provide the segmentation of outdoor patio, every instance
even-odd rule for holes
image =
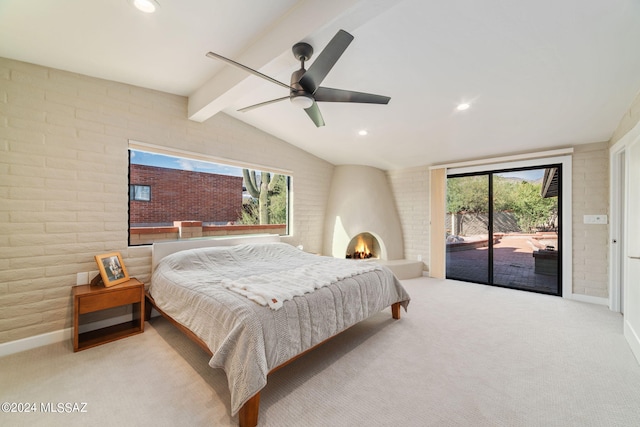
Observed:
[[[494,284],[507,287],[546,293],[556,294],[558,289],[557,276],[535,273],[535,259],[533,255],[534,248],[530,241],[530,237],[526,235],[505,235],[494,246]],[[483,247],[452,252],[447,252],[447,277],[474,282],[487,283],[488,253],[488,247]]]

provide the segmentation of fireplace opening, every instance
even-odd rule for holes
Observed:
[[[346,259],[359,259],[380,258],[380,245],[376,237],[369,233],[365,232],[357,235],[351,239],[346,251]]]

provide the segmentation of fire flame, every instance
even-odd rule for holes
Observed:
[[[368,239],[367,233],[362,235],[356,235],[357,239],[352,240],[349,245],[349,248],[347,249],[346,258],[351,259],[368,259],[374,257],[374,253],[371,251],[376,249],[375,243]],[[369,248],[367,242],[371,243],[373,245],[372,249]],[[350,249],[354,252],[349,252]]]
[[[365,242],[362,236],[358,236],[358,239],[354,249],[355,249],[355,251],[366,256],[370,256],[370,251]]]

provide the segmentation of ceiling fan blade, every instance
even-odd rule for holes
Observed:
[[[344,102],[361,103],[384,104],[388,104],[391,98],[390,97],[373,94],[352,91],[337,89],[322,87],[318,87],[315,93],[314,97],[317,102]]]
[[[299,82],[303,89],[309,93],[313,94],[354,38],[352,35],[343,30],[339,30],[338,32],[319,55],[300,80]]]
[[[314,102],[311,107],[310,107],[304,110],[312,120],[317,127],[320,127],[325,125],[322,115],[316,102]]]
[[[220,55],[212,52],[207,52],[206,56],[214,59],[218,59],[228,63],[254,75],[264,79],[288,89],[296,91],[297,90],[288,85],[275,79],[260,72],[230,59]]]
[[[287,96],[285,97],[279,98],[252,105],[238,110],[240,112],[246,112],[254,109],[260,107],[281,101],[291,99],[289,98],[291,97]]]

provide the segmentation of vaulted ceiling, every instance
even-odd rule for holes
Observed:
[[[157,0],[160,6],[155,14],[144,14],[133,7],[128,0],[66,0],[46,1],[0,0],[0,56],[189,97],[188,118],[203,122],[221,111],[336,164],[366,164],[387,170],[567,146],[608,140],[640,89],[640,2],[633,0],[429,0],[188,0]],[[240,113],[238,108],[289,95],[287,89],[204,55],[211,50],[288,84],[299,64],[291,52],[291,45],[304,40],[316,51],[307,68],[340,28],[356,37],[321,84],[325,86],[391,96],[389,104],[318,103],[327,126],[316,127],[303,110],[285,101]],[[455,107],[465,101],[471,107],[461,112]]]

